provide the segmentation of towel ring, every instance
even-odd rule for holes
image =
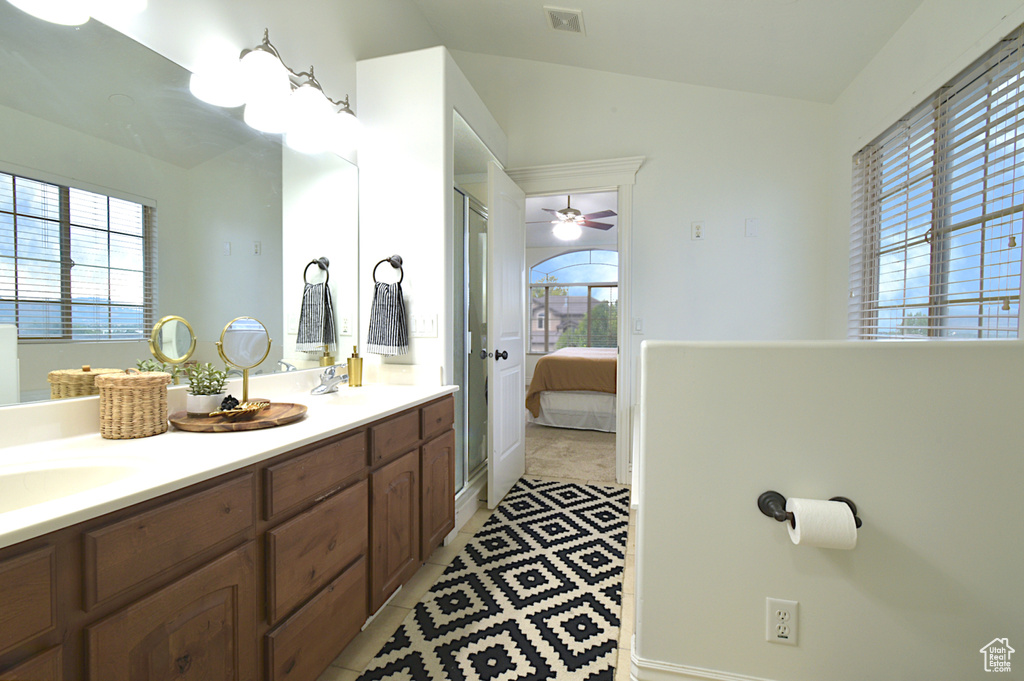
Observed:
[[[323,257],[310,261],[305,268],[303,273],[304,283],[309,284],[307,277],[308,270],[310,266],[316,265],[320,270],[324,272],[326,277],[324,283],[326,285],[329,281],[329,261],[327,257]]]
[[[404,278],[404,271],[402,267],[403,261],[402,257],[399,255],[394,255],[389,258],[383,259],[376,264],[373,269],[373,279],[375,283],[379,283],[376,277],[376,271],[380,264],[389,263],[393,268],[398,269],[400,274],[398,282],[400,284]]]

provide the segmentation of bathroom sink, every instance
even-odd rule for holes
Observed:
[[[62,462],[44,462],[30,466],[26,465],[0,466],[0,514],[21,508],[69,496],[119,481],[139,472],[139,468],[129,465],[104,463],[91,465],[82,461]]]

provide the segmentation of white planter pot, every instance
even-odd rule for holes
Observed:
[[[189,415],[204,416],[214,411],[219,411],[221,403],[227,394],[223,392],[215,395],[194,395],[190,393],[186,393],[186,410]]]

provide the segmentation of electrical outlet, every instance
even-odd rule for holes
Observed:
[[[705,240],[705,223],[702,221],[698,222],[691,222],[691,240]]]
[[[798,623],[798,602],[772,598],[768,597],[766,601],[766,638],[768,642],[790,645],[797,645]]]

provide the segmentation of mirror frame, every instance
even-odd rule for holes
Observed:
[[[153,327],[149,343],[149,348],[152,355],[158,360],[166,364],[181,364],[187,362],[194,352],[197,344],[197,339],[194,331],[188,321],[182,317],[177,315],[168,315],[159,320]],[[158,342],[159,335],[164,326],[173,321],[178,321],[184,324],[188,331],[190,338],[190,342],[188,350],[185,355],[179,358],[171,358],[164,353]]]

